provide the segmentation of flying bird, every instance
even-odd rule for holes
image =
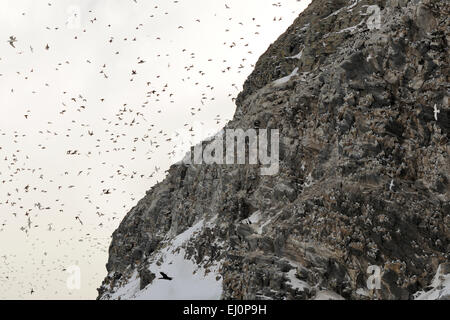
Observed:
[[[17,43],[17,41],[16,37],[12,36],[10,36],[9,40],[7,42],[14,48],[16,48],[14,44],[16,41]]]
[[[172,280],[173,278],[168,276],[168,275],[163,272],[160,272],[160,273],[162,277],[158,279],[168,280]]]

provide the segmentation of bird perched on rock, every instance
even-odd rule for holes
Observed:
[[[441,110],[437,109],[437,105],[435,103],[434,108],[434,117],[437,122],[438,118],[438,114],[441,112],[439,111]]]

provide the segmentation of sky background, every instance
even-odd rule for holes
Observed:
[[[234,100],[258,58],[311,1],[287,0],[281,1],[259,0],[181,0],[177,1],[109,0],[3,0],[0,17],[0,299],[94,299],[106,272],[107,253],[112,233],[125,215],[157,181],[162,181],[170,164],[180,160],[187,146],[221,129],[232,117],[235,110]],[[70,266],[79,266],[81,273],[81,289],[72,290],[67,287]],[[12,48],[8,40],[13,35],[17,40]]]

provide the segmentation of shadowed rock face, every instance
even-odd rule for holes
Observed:
[[[280,169],[277,175],[261,176],[258,165],[173,165],[166,179],[152,188],[127,215],[113,235],[107,267],[109,273],[99,290],[99,298],[111,298],[117,289],[127,283],[133,271],[145,276],[141,290],[160,272],[148,268],[158,253],[175,237],[201,220],[210,221],[182,245],[187,258],[206,269],[213,265],[220,265],[217,277],[223,283],[222,299],[299,299],[328,298],[365,299],[378,297],[385,299],[410,299],[414,293],[427,287],[439,266],[448,262],[450,250],[450,146],[449,69],[448,52],[450,7],[448,1],[363,1],[349,0],[329,1],[315,0],[259,60],[237,100],[237,112],[227,128],[253,129],[255,122],[261,128],[280,129]],[[367,290],[367,268],[372,265],[381,267],[381,290]],[[376,4],[380,8],[381,24],[375,28],[367,21],[373,17],[367,6]],[[296,67],[299,71],[285,83],[274,85],[273,81],[291,74]]]

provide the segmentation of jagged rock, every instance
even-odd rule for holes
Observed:
[[[245,299],[412,299],[417,291],[428,293],[426,297],[446,298],[448,294],[442,288],[447,282],[450,241],[450,110],[448,101],[449,77],[448,45],[450,24],[448,1],[364,0],[315,0],[261,57],[238,97],[235,117],[225,128],[257,128],[280,129],[280,155],[279,172],[275,175],[260,175],[260,165],[173,165],[164,181],[154,186],[126,216],[113,235],[107,268],[109,274],[121,274],[120,279],[108,275],[99,289],[99,299],[147,297],[161,280],[156,279],[142,288],[149,278],[146,269],[158,274],[161,265],[177,273],[170,285],[190,283],[190,276],[197,282],[208,278],[195,290],[206,294],[200,298]],[[380,267],[380,289],[370,290],[366,287],[369,266]],[[374,4],[380,9],[380,25],[368,23],[375,11],[368,11]]]
[[[144,289],[147,285],[151,284],[152,282],[156,277],[156,275],[147,269],[143,269],[139,274],[140,280],[140,290]]]

